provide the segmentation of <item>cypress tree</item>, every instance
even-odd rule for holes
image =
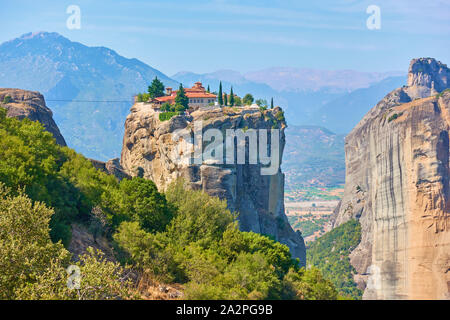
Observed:
[[[273,109],[274,108],[273,97],[271,99],[271,109]]]
[[[219,105],[223,105],[223,97],[222,88],[222,84],[220,81],[219,88],[218,97],[218,101]]]
[[[148,92],[151,99],[155,99],[153,98],[164,96],[164,92],[165,88],[163,83],[156,77],[155,77],[151,84],[148,88]]]
[[[228,104],[227,94],[224,94],[224,105],[227,106]]]
[[[177,91],[177,95],[175,99],[175,105],[180,105],[182,106],[186,109],[188,109],[189,99],[185,94],[185,92],[182,84],[180,82],[179,90]]]
[[[208,84],[207,91],[209,94],[210,92],[210,86]]]
[[[231,87],[230,96],[229,103],[231,107],[233,107],[235,102],[234,98],[233,87]]]

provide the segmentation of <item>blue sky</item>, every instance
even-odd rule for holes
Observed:
[[[375,1],[335,0],[305,1],[299,0],[243,1],[227,0],[205,1],[143,1],[106,1],[102,0],[88,1],[75,0],[65,1],[49,1],[1,0],[0,21],[0,43],[32,31],[53,31],[87,45],[108,47],[129,58],[137,58],[169,75],[178,71],[209,72],[221,69],[231,69],[243,72],[278,66],[326,69],[350,69],[364,71],[376,71],[407,70],[410,59],[416,57],[434,57],[445,63],[450,63],[450,0],[434,0],[425,1],[407,0]],[[369,30],[366,26],[367,15],[366,8],[372,4],[381,7],[381,30]],[[66,10],[69,5],[78,5],[81,10],[81,30],[69,30],[66,26],[67,15]]]

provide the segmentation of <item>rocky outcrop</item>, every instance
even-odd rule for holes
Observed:
[[[293,231],[288,222],[284,210],[284,175],[279,167],[270,175],[261,174],[261,164],[232,164],[209,160],[198,163],[185,162],[178,159],[185,149],[180,147],[180,143],[175,142],[173,138],[176,131],[184,129],[190,132],[194,130],[197,123],[202,120],[203,133],[212,127],[225,135],[227,129],[236,129],[241,128],[243,132],[253,129],[264,129],[281,128],[279,142],[280,147],[279,154],[281,158],[285,142],[284,130],[285,124],[282,110],[278,108],[264,111],[254,107],[238,108],[213,108],[197,110],[188,115],[175,116],[168,121],[159,121],[159,112],[154,110],[150,104],[136,103],[131,109],[131,114],[126,118],[121,164],[130,175],[141,176],[153,180],[161,191],[173,181],[182,176],[195,189],[201,189],[211,195],[227,200],[229,209],[239,213],[239,221],[241,230],[270,235],[280,242],[286,244],[290,249],[293,256],[299,258],[304,266],[306,258],[304,241],[300,234]],[[270,137],[268,149],[272,147]],[[190,144],[187,138],[183,143]],[[246,156],[249,156],[247,148]]]
[[[29,91],[18,89],[0,89],[0,106],[7,109],[7,117],[14,117],[19,119],[28,118],[33,121],[39,121],[55,138],[57,143],[62,146],[66,146],[66,143],[56,124],[53,119],[52,111],[46,106],[44,98],[39,92]]]
[[[391,92],[367,114],[346,138],[346,180],[344,196],[335,217],[334,227],[354,218],[358,218],[362,229],[362,238],[360,244],[351,254],[351,262],[357,272],[355,279],[364,292],[364,299],[450,299],[450,277],[449,158],[450,92],[442,90],[449,88],[448,79],[450,72],[446,65],[431,59],[414,59],[409,67],[408,85]]]

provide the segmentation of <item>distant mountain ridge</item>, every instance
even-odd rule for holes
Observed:
[[[148,85],[156,76],[168,86],[177,86],[178,83],[157,70],[136,59],[128,59],[105,47],[89,47],[70,40],[56,33],[39,32],[29,33],[0,45],[0,87],[18,88],[40,92],[44,95],[48,105],[54,113],[54,117],[69,146],[89,157],[104,160],[116,157],[120,154],[124,123],[135,94],[146,90]],[[86,102],[84,101],[117,101],[115,102]]]
[[[315,186],[330,187],[339,185],[345,183],[345,135],[336,134],[323,127],[310,125],[300,126],[289,125],[285,131],[286,135],[286,144],[282,164],[282,168],[286,176],[285,186],[286,190],[294,190],[310,186]]]
[[[337,91],[345,91],[349,92],[358,89],[368,87],[389,77],[404,75],[404,72],[399,72],[395,71],[389,72],[362,72],[351,70],[323,70],[307,68],[273,67],[258,71],[250,72],[245,74],[245,78],[254,82],[267,84],[277,91],[313,91],[322,90],[326,88]]]
[[[377,73],[359,72],[350,70],[330,71],[307,69],[283,68],[270,68],[259,71],[243,74],[233,70],[219,70],[214,72],[202,74],[184,71],[175,74],[171,77],[187,86],[191,86],[197,81],[203,82],[205,86],[210,85],[212,91],[217,91],[220,80],[226,93],[233,86],[233,92],[241,96],[250,93],[256,98],[266,99],[269,103],[273,97],[275,105],[281,105],[285,111],[288,124],[299,125],[313,125],[324,126],[338,133],[348,133],[365,113],[382,98],[388,92],[406,83],[406,73],[396,72]],[[292,84],[288,84],[291,79]],[[288,73],[292,70],[293,74]]]
[[[210,86],[211,91],[217,91],[221,80],[226,93],[233,86],[234,92],[242,96],[247,93],[252,93],[255,98],[262,98],[268,101],[273,97],[275,105],[283,106],[288,125],[320,125],[339,133],[347,133],[356,120],[351,116],[365,114],[369,108],[379,100],[380,88],[375,87],[386,81],[385,93],[398,86],[398,82],[392,83],[386,79],[375,83],[367,88],[362,88],[349,92],[352,88],[364,86],[389,74],[347,72],[336,79],[347,79],[342,85],[333,87],[335,71],[328,72],[319,70],[286,68],[267,68],[267,74],[263,77],[264,70],[245,74],[232,70],[220,70],[205,74],[182,72],[175,74],[172,78],[136,59],[124,58],[113,50],[103,47],[89,47],[70,40],[56,33],[38,32],[29,33],[0,45],[0,87],[18,88],[41,92],[45,97],[47,105],[53,110],[55,120],[69,146],[89,157],[105,161],[119,156],[122,141],[125,120],[133,101],[132,98],[135,93],[146,91],[148,85],[156,75],[166,86],[177,87],[180,82],[186,87],[197,81],[202,81],[205,87]],[[283,81],[291,81],[290,87],[293,91],[278,91],[274,78],[279,80],[284,89]],[[287,80],[295,78],[308,79],[312,83],[299,87],[302,81]],[[346,81],[350,81],[354,73],[359,76],[354,79],[346,86]],[[305,145],[315,143],[314,137],[311,141],[304,141]],[[300,76],[300,70],[311,73]],[[287,130],[288,144],[291,130]],[[293,75],[286,74],[288,70],[293,70]],[[334,161],[331,166],[341,167]],[[312,135],[306,135],[304,139],[310,139]],[[320,74],[325,74],[324,78],[320,80]],[[350,117],[341,117],[345,113]],[[313,74],[316,78],[310,79]]]

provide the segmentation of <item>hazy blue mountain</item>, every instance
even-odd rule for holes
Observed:
[[[328,88],[324,88],[320,90],[312,91],[299,90],[295,91],[277,91],[267,84],[251,81],[239,72],[231,70],[219,70],[211,73],[201,74],[183,71],[178,73],[170,77],[180,82],[185,86],[192,86],[196,81],[201,81],[206,88],[209,84],[211,91],[218,92],[219,82],[222,81],[224,92],[229,92],[232,85],[234,93],[242,97],[247,93],[251,93],[256,98],[266,99],[269,104],[271,99],[274,98],[274,104],[281,106],[284,110],[289,124],[305,124],[314,112],[330,101],[346,93],[341,90],[336,91]]]
[[[47,104],[53,111],[55,119],[68,145],[87,156],[102,160],[120,156],[123,134],[124,122],[132,104],[134,94],[144,91],[156,75],[167,85],[175,87],[178,83],[157,70],[136,59],[128,59],[105,47],[89,47],[70,40],[56,33],[39,32],[26,34],[16,39],[0,44],[0,87],[15,88],[38,91],[44,94]],[[71,100],[82,101],[114,101],[112,102],[70,102]]]
[[[315,111],[310,120],[310,123],[321,125],[337,133],[349,133],[370,109],[374,106],[387,94],[393,90],[406,84],[406,76],[390,77],[367,88],[358,89],[354,91],[330,101],[320,108]]]
[[[285,111],[288,124],[299,125],[315,124],[323,126],[340,133],[348,133],[369,109],[390,91],[398,87],[398,83],[406,77],[389,77],[389,75],[396,75],[400,72],[373,73],[348,70],[334,71],[288,68],[271,68],[246,74],[231,70],[220,70],[210,73],[200,74],[184,71],[176,74],[171,77],[187,86],[191,86],[195,81],[201,81],[205,87],[209,84],[212,91],[218,91],[219,81],[222,81],[224,91],[229,92],[231,85],[236,94],[243,96],[247,93],[252,93],[255,98],[261,98],[269,101],[273,96],[275,105],[281,105]],[[340,112],[343,108],[351,113]],[[340,106],[334,110],[335,104]],[[335,115],[339,116],[338,120]]]
[[[259,83],[263,83],[268,85],[278,91],[316,91],[325,89],[332,90],[336,92],[348,92],[356,89],[368,87],[371,85],[391,76],[397,76],[404,75],[404,72],[399,72],[395,71],[379,73],[380,72],[363,72],[351,70],[323,70],[307,68],[277,67],[273,67],[257,71],[247,73],[243,76],[248,80]]]
[[[323,127],[310,125],[300,126],[288,125],[286,132],[286,145],[284,151],[282,168],[286,176],[285,186],[286,190],[295,190],[302,187],[311,186],[336,186],[345,182],[345,152],[344,148],[345,142],[345,135],[336,134]]]
[[[189,72],[179,72],[171,77],[181,83],[186,87],[191,86],[198,81],[202,82],[205,88],[209,85],[212,92],[218,92],[219,84],[221,80],[224,92],[229,93],[232,85],[234,93],[242,97],[247,93],[251,93],[256,98],[270,99],[272,97],[277,100],[279,100],[278,104],[284,105],[285,99],[276,91],[266,84],[251,82],[246,79],[238,72],[231,70],[219,70],[212,73],[200,74]]]

